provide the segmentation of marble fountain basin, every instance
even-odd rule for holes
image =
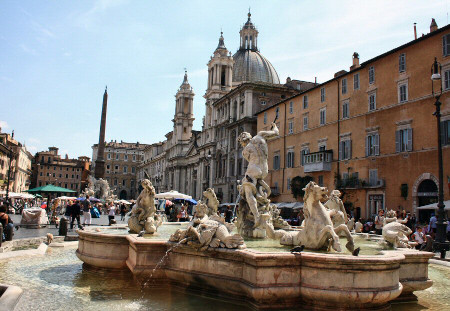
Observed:
[[[159,284],[168,283],[178,285],[188,289],[248,302],[259,308],[268,309],[291,308],[299,306],[320,310],[335,309],[356,310],[388,310],[392,301],[410,301],[416,299],[413,292],[425,289],[431,286],[432,282],[428,277],[428,262],[433,253],[410,250],[395,250],[383,251],[379,249],[369,255],[364,255],[363,249],[358,257],[347,254],[308,252],[297,254],[291,254],[286,247],[276,246],[273,241],[261,242],[262,246],[250,241],[247,249],[238,250],[222,249],[212,249],[205,251],[199,251],[167,241],[169,235],[182,225],[163,225],[156,236],[138,237],[134,234],[128,234],[126,228],[119,227],[103,230],[94,228],[78,232],[80,241],[75,255],[87,265],[99,268],[130,270],[136,277],[148,282],[151,275],[151,281]]]

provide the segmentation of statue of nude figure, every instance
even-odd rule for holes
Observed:
[[[268,173],[268,148],[266,140],[268,138],[274,137],[279,135],[279,131],[275,123],[272,123],[271,130],[258,132],[256,136],[252,137],[247,131],[240,134],[238,140],[243,148],[243,156],[249,163],[244,177],[242,183],[244,195],[247,202],[254,217],[254,222],[256,228],[260,223],[260,215],[257,206],[257,200],[256,196],[257,192],[256,186],[259,183],[270,192],[270,189],[264,181],[264,179]]]

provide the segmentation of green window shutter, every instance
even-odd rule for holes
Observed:
[[[395,146],[396,146],[395,148],[397,153],[400,152],[401,148],[400,150],[400,132],[398,129],[395,133]]]
[[[369,136],[366,136],[365,152],[366,157],[369,156]]]

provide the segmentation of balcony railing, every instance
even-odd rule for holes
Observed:
[[[306,173],[310,172],[331,171],[331,164],[333,157],[333,150],[325,150],[323,151],[306,154],[303,155],[303,160],[304,172]]]
[[[385,185],[385,180],[383,179],[362,179],[351,177],[349,178],[343,179],[338,181],[336,187],[342,189],[354,189],[373,188],[383,188]]]

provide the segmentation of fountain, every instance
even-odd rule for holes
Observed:
[[[434,254],[410,249],[395,249],[402,243],[392,243],[384,246],[379,243],[380,237],[350,235],[347,221],[339,206],[341,202],[337,192],[332,192],[332,201],[324,205],[320,202],[327,199],[327,189],[311,182],[305,188],[305,220],[302,228],[291,228],[282,221],[268,198],[271,190],[263,180],[267,172],[267,145],[264,139],[279,134],[276,125],[272,124],[271,130],[259,132],[253,139],[247,132],[238,137],[244,148],[243,153],[249,164],[245,177],[239,189],[241,198],[237,214],[236,229],[216,214],[219,202],[212,189],[204,191],[205,202],[199,202],[194,220],[186,226],[181,224],[163,224],[150,235],[128,234],[126,228],[94,229],[79,230],[78,258],[91,267],[128,270],[134,275],[148,281],[149,277],[157,284],[168,283],[203,292],[216,293],[260,307],[271,309],[292,308],[299,306],[326,310],[339,308],[344,310],[387,310],[393,301],[415,301],[414,292],[426,289],[433,284],[428,277],[428,261]],[[141,194],[143,201],[138,203],[133,215],[140,224],[139,230],[147,226],[140,221],[152,216],[153,207],[145,202],[154,192],[150,182],[145,180],[146,186]],[[300,245],[305,248],[301,253],[291,253],[287,245]],[[392,228],[383,236],[389,243],[398,232]],[[360,249],[359,255],[351,255],[355,247]],[[346,248],[340,247],[343,240]]]
[[[88,181],[88,185],[84,191],[82,192],[82,196],[85,197],[88,195],[91,197],[95,197],[101,200],[103,200],[107,202],[113,201],[117,199],[117,196],[113,194],[113,192],[110,187],[106,179],[101,178],[97,179],[92,176],[89,176]]]

